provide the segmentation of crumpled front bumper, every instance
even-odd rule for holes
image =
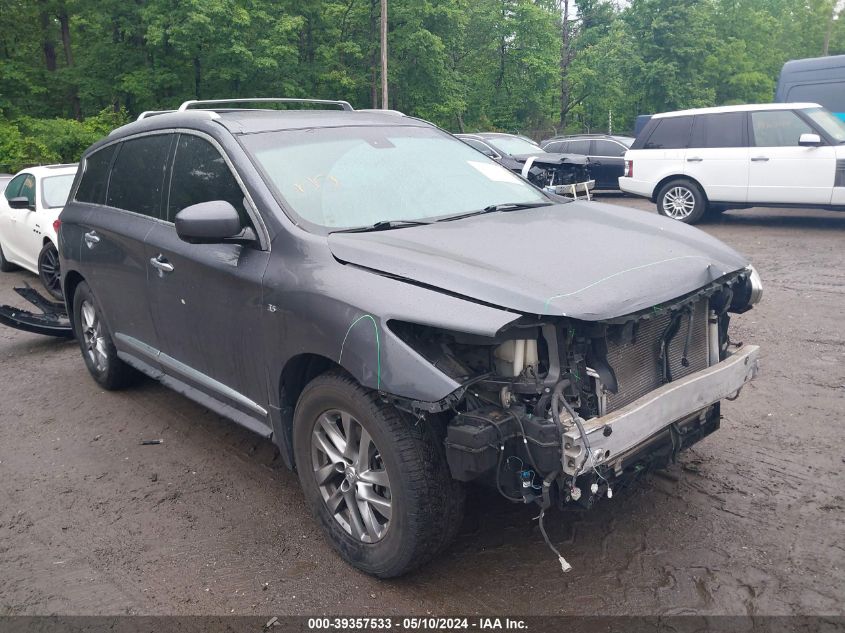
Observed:
[[[759,347],[747,344],[717,364],[678,380],[665,384],[626,406],[607,415],[585,421],[583,425],[587,436],[595,465],[612,463],[625,454],[629,453],[674,422],[702,410],[719,401],[736,393],[757,375]],[[589,459],[585,460],[583,440],[578,429],[574,428],[564,434],[563,471],[570,476],[580,472],[583,463],[589,469]]]

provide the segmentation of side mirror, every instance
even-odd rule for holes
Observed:
[[[196,204],[185,208],[178,212],[175,218],[175,226],[178,237],[184,241],[193,244],[208,243],[221,243],[229,239],[238,237],[242,232],[241,220],[235,208],[228,201],[216,200]]]
[[[8,203],[11,208],[16,209],[34,210],[35,209],[34,205],[31,205],[28,198],[23,196],[8,199]]]
[[[800,135],[798,145],[804,147],[817,147],[822,145],[822,140],[818,134],[810,133],[805,133]]]

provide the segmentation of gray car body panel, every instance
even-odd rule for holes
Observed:
[[[329,236],[329,247],[339,260],[407,279],[479,301],[528,314],[564,316],[589,321],[619,317],[675,299],[748,265],[748,261],[729,247],[701,231],[673,221],[604,204],[580,201],[533,209],[493,213],[459,220],[378,233],[334,233]]]
[[[365,386],[387,394],[424,403],[436,403],[461,387],[394,334],[389,323],[396,320],[491,337],[525,314],[565,315],[592,321],[625,314],[681,296],[747,264],[744,258],[704,233],[680,223],[591,203],[556,204],[540,209],[490,214],[431,225],[372,233],[311,234],[298,225],[262,177],[236,136],[272,130],[355,125],[424,126],[425,122],[376,113],[327,112],[194,112],[157,115],[120,128],[85,152],[85,157],[103,146],[139,134],[196,131],[214,139],[232,163],[263,222],[261,239],[249,248],[267,252],[266,263],[254,268],[261,277],[222,298],[218,285],[193,276],[190,297],[174,292],[159,294],[159,301],[170,302],[168,327],[201,329],[203,310],[218,311],[204,337],[185,331],[185,338],[208,347],[202,353],[226,355],[232,361],[171,375],[168,369],[186,361],[153,340],[118,345],[123,355],[161,381],[208,406],[212,398],[218,411],[237,409],[236,420],[253,429],[270,428],[289,465],[291,405],[282,400],[281,380],[288,365],[306,355],[338,364]],[[99,216],[129,212],[74,201],[81,170],[62,214],[61,261],[64,288],[70,275],[84,277],[103,304],[131,301],[142,321],[155,293],[151,288],[127,298],[118,266],[97,270],[103,255],[125,262],[125,250],[98,253],[83,246],[83,233],[99,227]],[[172,302],[189,298],[192,319],[181,323]],[[235,248],[228,244],[215,249],[233,266]],[[130,326],[105,317],[112,334],[122,334]],[[145,244],[148,233],[135,238],[144,243],[144,261],[159,251],[156,246]],[[194,245],[172,243],[182,256],[190,257]],[[136,282],[156,274],[149,266],[144,274],[136,270]],[[247,306],[254,316],[244,324],[239,315]],[[180,264],[171,278],[177,284],[178,272],[191,266]],[[232,344],[216,346],[213,340],[225,338]],[[258,424],[244,422],[248,415]]]

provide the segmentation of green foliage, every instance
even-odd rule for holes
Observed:
[[[845,21],[833,19],[836,0],[568,0],[570,23],[561,25],[565,0],[389,0],[389,106],[460,132],[495,129],[540,135],[557,131],[553,126],[564,119],[568,131],[606,131],[612,114],[614,132],[630,130],[636,115],[678,108],[771,100],[779,68],[788,59],[821,55],[827,42],[829,53],[845,53]],[[344,98],[358,107],[379,107],[380,0],[6,0],[0,13],[0,169],[12,169],[25,164],[76,160],[86,145],[115,126],[145,110],[174,108],[185,99],[260,96]],[[568,54],[562,45],[562,32],[571,36]]]
[[[125,111],[116,112],[105,110],[81,122],[76,120],[59,118],[47,119],[22,116],[12,121],[0,120],[0,171],[13,173],[27,166],[42,164],[76,162],[83,151],[89,146],[106,135],[116,127],[127,122],[128,118]]]

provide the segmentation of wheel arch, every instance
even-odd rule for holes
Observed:
[[[685,174],[673,174],[662,179],[657,183],[652,193],[651,201],[657,204],[657,198],[660,191],[666,184],[674,180],[684,180],[694,184],[701,190],[705,198],[705,203],[709,205],[710,202],[709,197],[705,188],[696,178]]]
[[[81,282],[85,281],[84,277],[77,271],[71,270],[64,275],[63,292],[69,320],[72,328],[74,327],[73,302],[74,296],[77,288]]]
[[[275,442],[279,448],[285,464],[290,468],[295,469],[295,463],[292,440],[293,418],[296,405],[306,385],[318,376],[332,370],[343,370],[337,362],[319,354],[311,353],[302,353],[292,357],[285,363],[278,381],[278,396],[279,400],[278,415],[274,415],[272,421]]]

